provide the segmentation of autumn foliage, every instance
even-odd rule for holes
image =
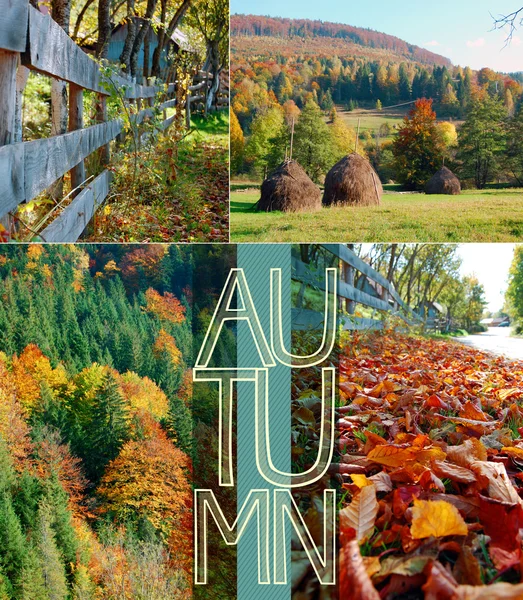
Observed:
[[[173,294],[169,276],[177,283],[177,295],[187,283],[183,253],[156,246],[142,249],[105,248],[32,245],[9,250],[0,257],[0,405],[0,600],[79,600],[184,599],[190,597],[192,528],[192,507],[190,459],[178,446],[190,444],[190,414],[175,392],[185,397],[192,392],[184,376],[188,370],[185,353],[192,351],[191,328],[186,320],[184,304]],[[182,403],[183,415],[172,402],[176,400]],[[176,420],[176,439],[169,435]]]
[[[156,315],[159,319],[167,321],[175,324],[183,322],[185,315],[185,308],[178,299],[173,294],[166,292],[162,295],[152,288],[150,288],[146,291],[147,309],[148,311]]]
[[[340,586],[355,600],[367,600],[421,592],[429,599],[523,598],[521,579],[523,508],[520,466],[523,459],[523,411],[518,403],[523,397],[523,365],[468,348],[462,344],[424,339],[389,332],[385,335],[355,336],[348,340],[340,359],[339,462],[336,466],[345,494],[340,516]]]
[[[415,106],[404,119],[403,127],[399,131],[393,145],[393,151],[395,158],[396,169],[400,181],[411,189],[419,189],[442,167],[443,148],[438,135],[436,124],[436,114],[433,108],[433,100],[424,98],[416,101]]]
[[[188,479],[189,462],[186,456],[169,441],[161,428],[157,425],[154,431],[150,431],[148,439],[137,441],[129,441],[123,447],[118,457],[109,464],[98,491],[99,495],[104,499],[104,511],[117,515],[123,521],[130,517],[142,516],[148,519],[155,528],[167,538],[172,535],[174,530],[180,526],[191,497]]]

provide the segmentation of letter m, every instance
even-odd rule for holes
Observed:
[[[227,545],[236,545],[240,539],[251,518],[256,512],[258,549],[258,584],[270,584],[269,527],[270,510],[269,505],[269,490],[251,490],[243,504],[234,523],[231,527],[225,517],[212,490],[196,489],[194,493],[194,505],[195,523],[194,527],[195,551],[195,585],[207,585],[207,561],[208,557],[207,538],[208,513],[211,514],[224,540]]]

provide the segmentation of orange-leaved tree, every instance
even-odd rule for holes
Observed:
[[[147,519],[167,540],[175,528],[180,527],[186,511],[190,509],[191,488],[188,478],[190,463],[188,457],[169,440],[160,426],[149,421],[146,439],[128,441],[122,448],[118,457],[109,463],[97,492],[102,500],[102,511],[111,515],[121,522],[131,519]]]
[[[436,125],[436,114],[432,107],[433,103],[432,99],[423,98],[416,101],[415,106],[404,119],[403,127],[399,131],[393,145],[393,152],[395,159],[396,176],[399,182],[403,184],[409,189],[422,189],[425,184],[443,165],[443,149]]]
[[[152,288],[150,288],[146,291],[147,311],[157,316],[162,320],[177,324],[183,322],[185,318],[185,308],[178,299],[173,294],[166,292],[162,295]]]

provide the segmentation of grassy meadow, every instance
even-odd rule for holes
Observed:
[[[374,136],[382,125],[388,124],[391,131],[390,139],[392,139],[392,134],[395,126],[400,127],[407,111],[398,109],[382,110],[383,111],[373,110],[358,109],[351,111],[346,110],[339,106],[335,107],[339,115],[347,125],[357,130],[359,125],[361,137],[367,130]]]
[[[259,189],[239,184],[231,184],[231,242],[334,242],[352,241],[365,242],[517,242],[523,239],[523,189],[494,189],[465,191],[459,196],[428,196],[424,194],[402,194],[391,191],[391,187],[385,186],[386,190],[380,207],[356,207],[324,208],[318,213],[303,213],[291,214],[278,212],[268,213],[257,212],[252,208],[259,198]]]

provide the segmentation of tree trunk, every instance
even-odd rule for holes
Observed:
[[[144,41],[144,50],[143,73],[143,81],[144,85],[147,85],[147,79],[149,76],[150,51],[150,36],[146,34]]]
[[[152,60],[151,75],[160,79],[161,75],[161,56],[165,45],[166,37],[166,33],[164,29],[160,29],[158,36],[158,44],[154,50]]]
[[[52,0],[51,6],[52,16],[53,20],[57,22],[65,31],[69,35],[70,18],[71,4],[71,0]]]
[[[143,23],[137,32],[133,45],[130,57],[130,69],[132,77],[136,77],[137,73],[139,52],[147,34],[148,34],[151,22],[157,2],[157,0],[148,0],[146,12],[143,21]]]
[[[89,7],[93,4],[94,0],[86,0],[86,1],[78,15],[75,24],[72,37],[75,41],[77,39],[80,27],[84,17]]]
[[[162,29],[160,33],[157,46],[153,54],[152,72],[151,72],[152,76],[161,77],[161,55],[166,45],[167,45],[180,21],[187,11],[192,1],[193,0],[184,0],[171,20],[166,31]]]
[[[119,60],[124,66],[124,71],[129,72],[130,70],[130,58],[137,31],[137,21],[134,13],[135,5],[135,0],[127,0],[127,34],[123,49]]]
[[[96,53],[99,58],[107,58],[108,46],[111,34],[111,0],[99,0],[98,9],[98,38],[97,42]]]

